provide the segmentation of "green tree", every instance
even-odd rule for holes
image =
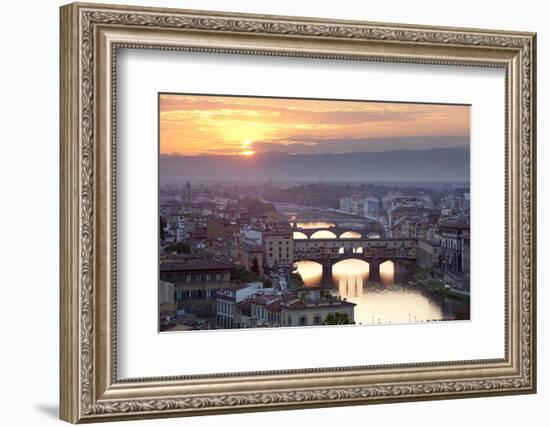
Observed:
[[[301,288],[305,286],[305,282],[303,280],[302,276],[298,273],[291,273],[290,278],[291,284],[291,288],[295,289],[297,288]]]
[[[265,203],[258,199],[250,197],[245,197],[239,200],[240,206],[245,207],[251,215],[255,216],[259,216],[269,212],[275,212],[276,208],[271,203]]]
[[[191,249],[190,245],[184,242],[178,242],[176,243],[175,243],[165,247],[164,251],[167,253],[188,254],[190,254],[191,250]]]
[[[341,313],[336,313],[333,315],[334,314],[329,314],[326,318],[324,322],[325,325],[338,325],[351,324],[351,323],[347,314]]]
[[[255,257],[253,260],[252,264],[251,271],[259,276],[260,274],[259,267],[259,263],[257,258]]]
[[[231,281],[248,283],[251,282],[262,281],[262,278],[257,274],[242,267],[237,267],[232,270],[230,275]]]

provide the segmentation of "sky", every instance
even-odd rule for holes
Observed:
[[[422,149],[469,146],[470,120],[470,107],[461,105],[393,103],[382,102],[319,100],[305,100],[301,99],[160,94],[160,154],[176,154],[189,156],[204,155],[234,155],[253,156],[260,152],[277,151],[292,154],[303,154],[373,152],[407,149],[418,150]]]

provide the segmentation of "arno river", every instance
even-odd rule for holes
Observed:
[[[445,320],[451,320],[464,317],[468,304],[459,300],[447,298],[428,289],[421,285],[411,284],[411,271],[404,265],[388,261],[380,265],[380,276],[374,281],[369,279],[369,266],[367,262],[356,259],[347,259],[339,262],[333,266],[332,273],[333,292],[356,304],[354,317],[357,324],[371,324],[408,323]],[[297,261],[297,269],[307,286],[314,287],[319,286],[322,282],[322,266],[316,262],[308,261]]]

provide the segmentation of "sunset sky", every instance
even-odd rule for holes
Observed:
[[[417,150],[438,147],[465,147],[469,146],[470,120],[470,106],[312,100],[160,94],[160,154],[203,155],[237,155],[252,156],[258,152],[277,151],[293,154],[344,153],[409,149]]]

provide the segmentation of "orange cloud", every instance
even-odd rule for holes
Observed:
[[[470,124],[470,107],[461,105],[422,104],[320,100],[305,100],[301,99],[160,94],[160,150],[162,154],[176,153],[186,155],[213,154],[241,154],[265,147],[275,150],[279,147],[283,149],[293,144],[314,145],[332,152],[345,151],[347,146],[363,151],[402,148],[407,147],[411,149],[447,146],[454,140],[458,146],[468,144]]]

